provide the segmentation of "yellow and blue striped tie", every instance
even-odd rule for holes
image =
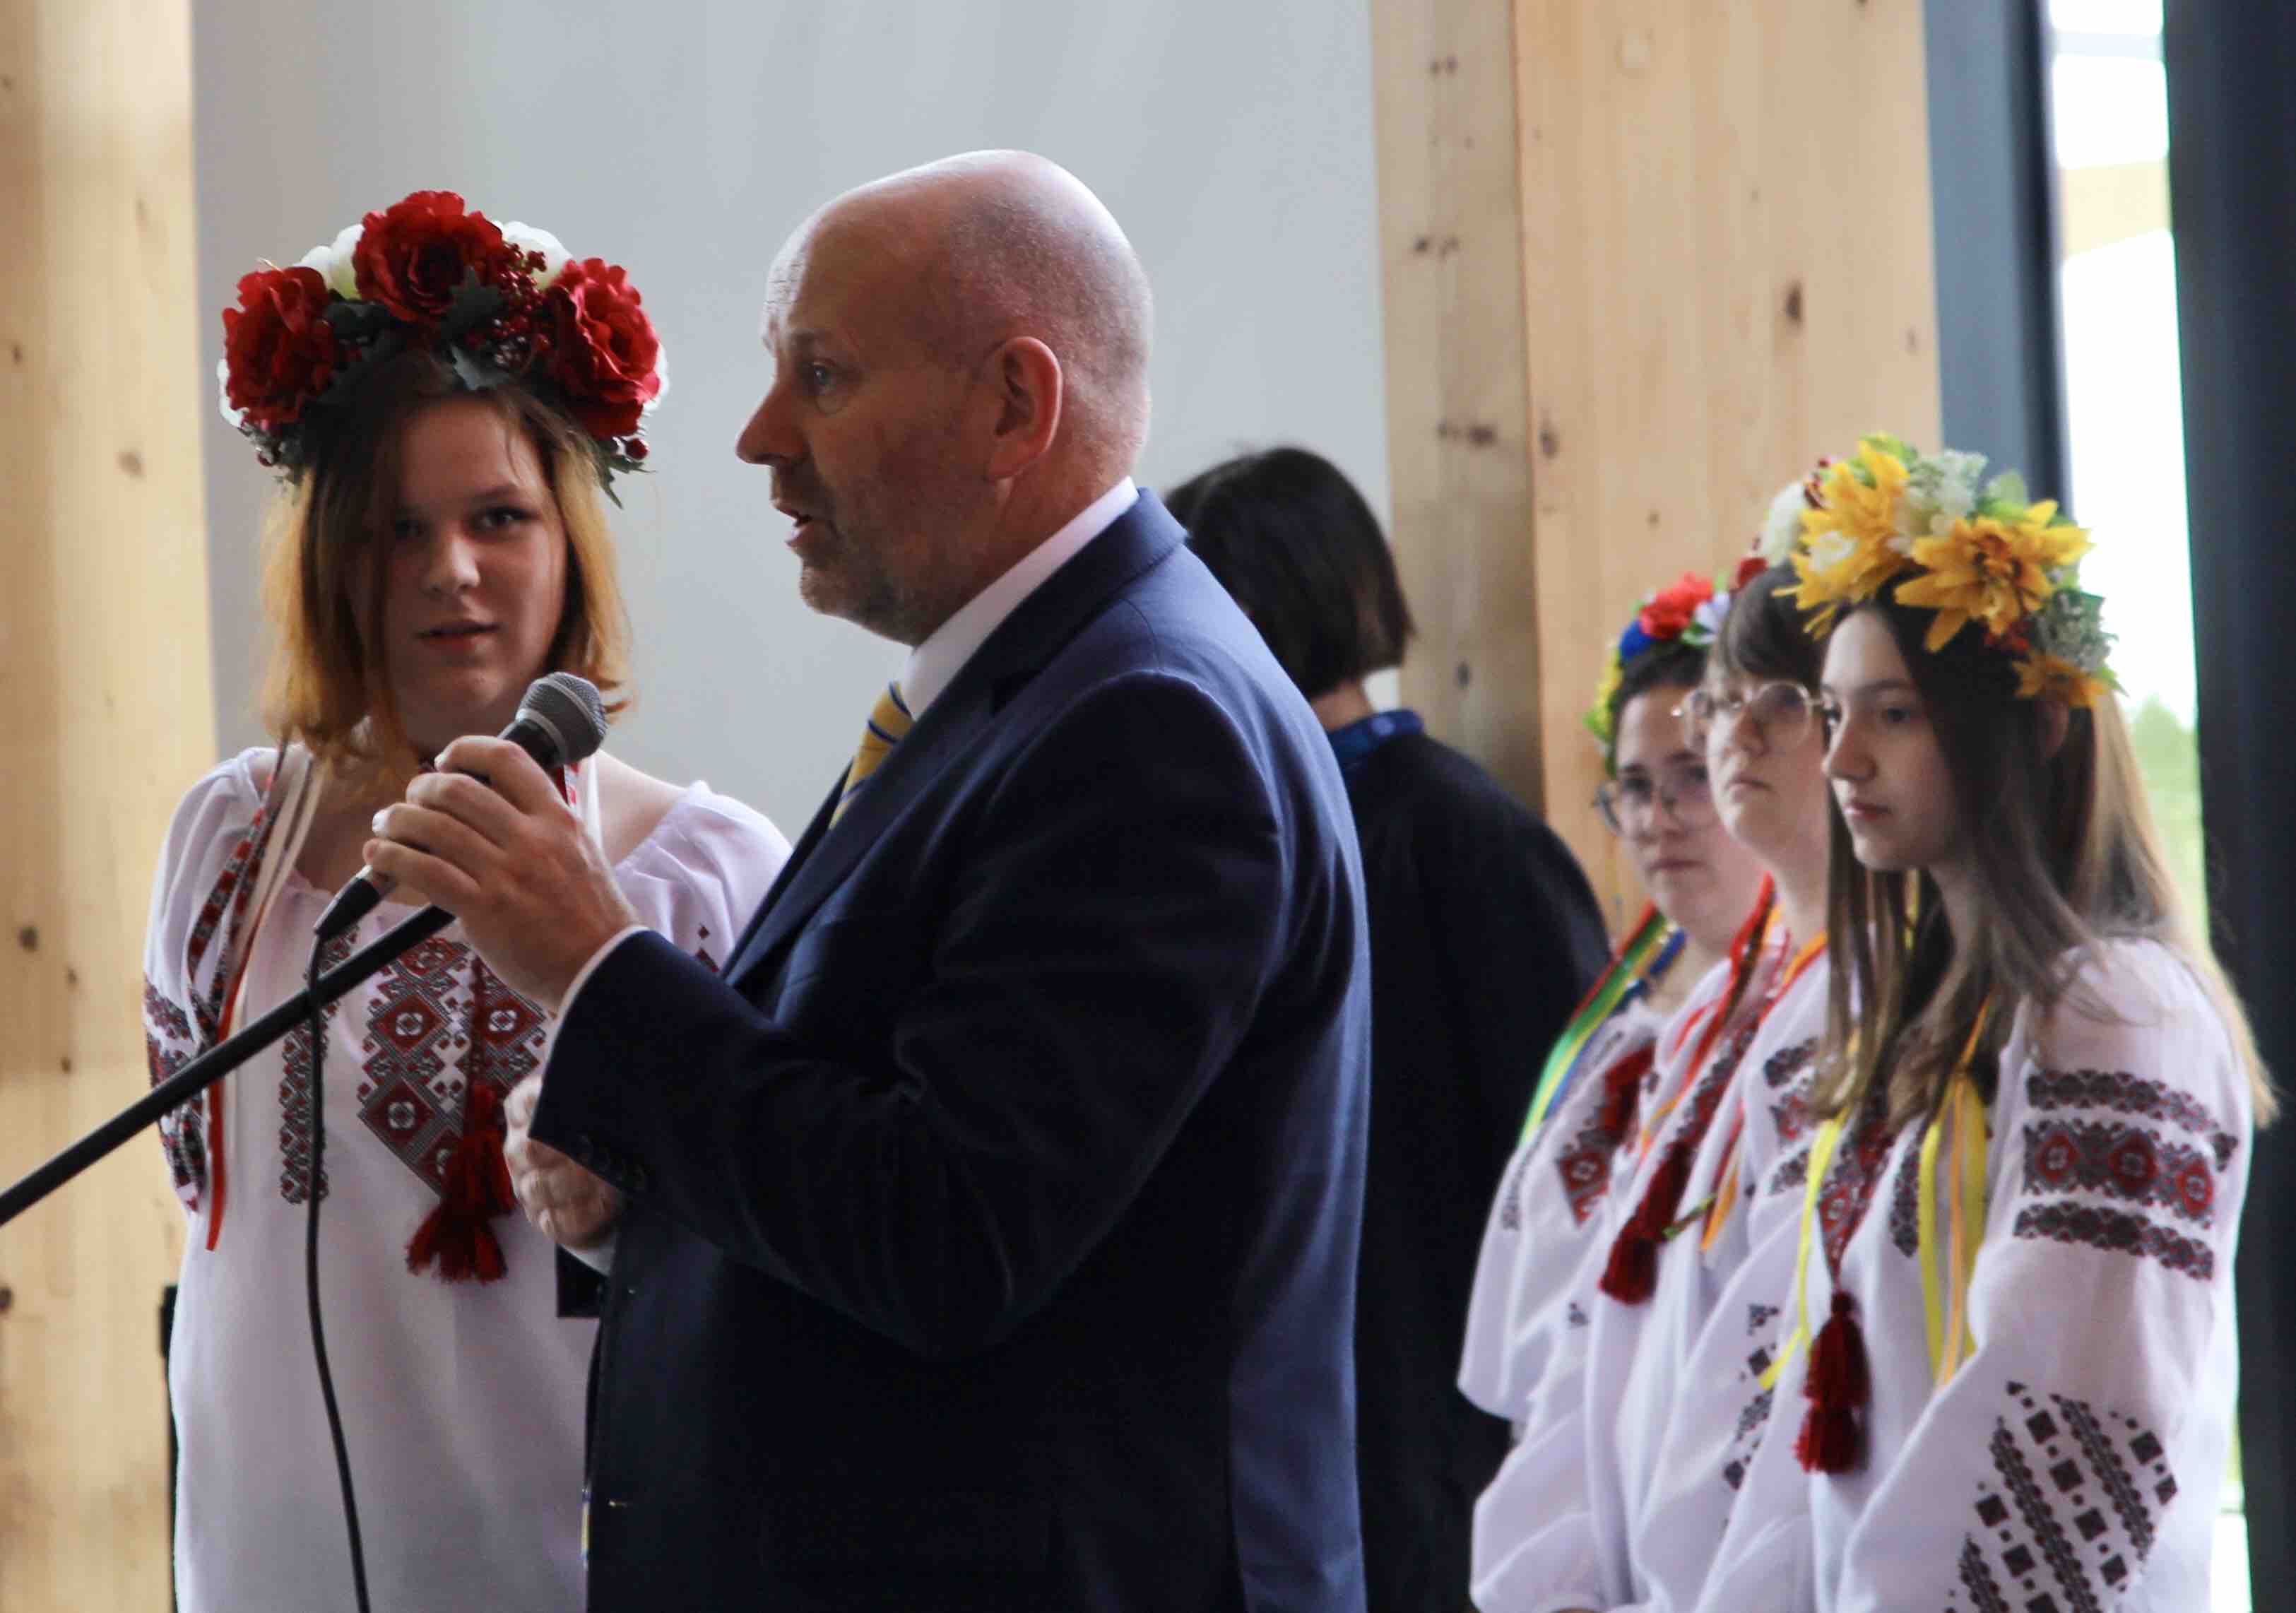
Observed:
[[[889,683],[873,708],[847,774],[838,805],[832,815],[832,824],[850,804],[857,791],[882,764],[910,730],[914,720],[901,695],[898,682]]]

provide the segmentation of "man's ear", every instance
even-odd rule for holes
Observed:
[[[1042,340],[1019,336],[1002,344],[988,360],[989,381],[996,392],[996,416],[988,471],[993,480],[1010,480],[1044,455],[1057,438],[1064,404],[1064,375],[1058,357]]]

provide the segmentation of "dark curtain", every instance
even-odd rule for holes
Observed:
[[[2249,1007],[2264,1055],[2285,1092],[2296,1096],[2296,749],[2289,728],[2296,711],[2280,649],[2296,625],[2296,522],[2289,477],[2296,466],[2296,10],[2281,0],[2168,0],[2165,35],[2188,495],[2198,650],[2199,744],[2216,943]],[[2290,1453],[2296,1451],[2296,1384],[2289,1369],[2295,1343],[2296,1120],[2259,1136],[2236,1272],[2243,1369],[2241,1425],[2254,1603],[2257,1613],[2296,1613],[2296,1534]]]

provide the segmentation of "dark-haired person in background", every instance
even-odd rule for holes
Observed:
[[[1455,1388],[1480,1234],[1544,1058],[1609,954],[1599,910],[1583,873],[1559,839],[1472,760],[1430,737],[1411,710],[1375,711],[1363,684],[1368,675],[1399,665],[1413,626],[1391,556],[1371,510],[1340,471],[1313,453],[1286,446],[1235,459],[1202,472],[1167,496],[1198,555],[1242,606],[1322,721],[1341,762],[1361,844],[1373,952],[1373,1096],[1357,1299],[1358,1461],[1369,1608],[1375,1613],[1464,1606],[1472,1503],[1506,1451],[1508,1425],[1469,1404]]]

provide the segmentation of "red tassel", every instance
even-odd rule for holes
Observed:
[[[1871,1388],[1868,1365],[1851,1298],[1839,1290],[1833,1296],[1830,1315],[1812,1343],[1804,1393],[1810,1403],[1797,1441],[1796,1453],[1806,1471],[1839,1474],[1851,1470],[1860,1460],[1862,1438],[1856,1412],[1866,1404]]]
[[[1622,1304],[1637,1305],[1646,1302],[1654,1290],[1657,1251],[1667,1229],[1672,1224],[1687,1181],[1689,1161],[1686,1150],[1669,1145],[1644,1198],[1616,1240],[1599,1285],[1601,1291]]]
[[[436,1259],[442,1281],[491,1282],[506,1274],[506,1260],[488,1222],[515,1207],[515,1201],[503,1150],[505,1135],[500,1093],[484,1080],[472,1077],[466,1095],[463,1133],[447,1165],[442,1198],[415,1232],[407,1248],[408,1270],[421,1273]]]

